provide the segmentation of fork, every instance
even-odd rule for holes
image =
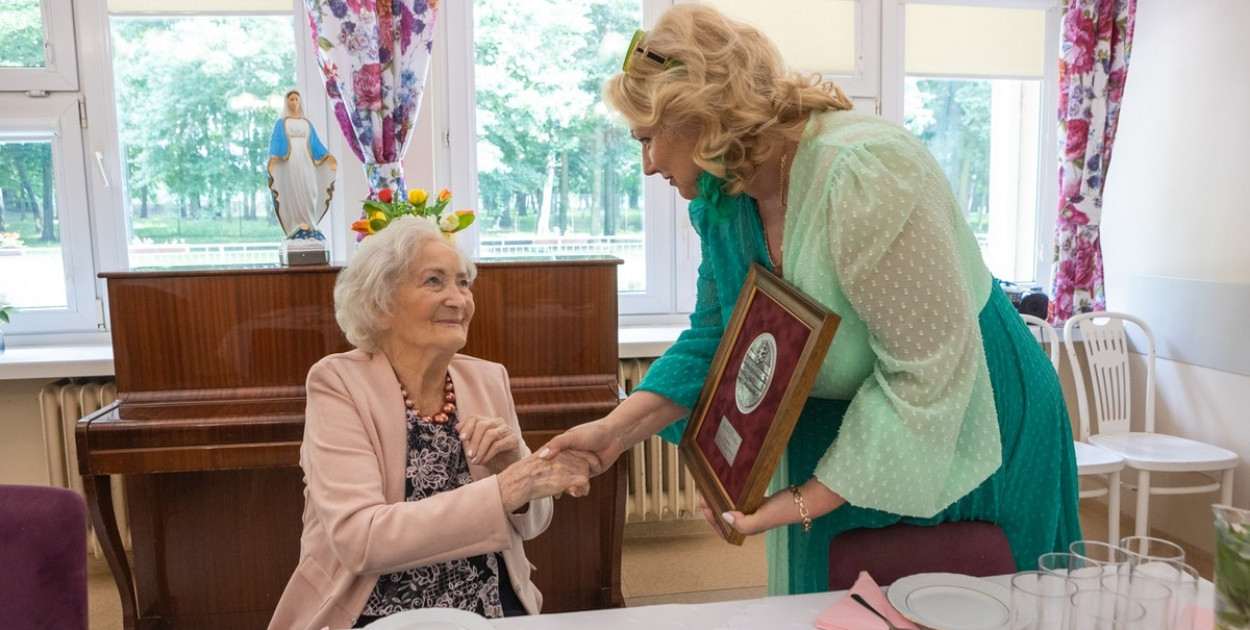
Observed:
[[[886,624],[889,630],[902,630],[896,626],[884,615],[867,602],[863,597],[856,593],[851,594],[852,599],[883,620]]]

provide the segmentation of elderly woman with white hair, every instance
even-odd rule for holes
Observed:
[[[337,321],[355,350],[325,357],[310,369],[307,379],[307,407],[301,459],[306,484],[300,559],[276,609],[270,629],[359,627],[396,612],[425,607],[460,608],[488,617],[538,613],[542,598],[532,582],[522,542],[543,532],[552,518],[552,497],[566,490],[578,495],[588,492],[588,462],[576,455],[546,461],[531,455],[522,438],[504,366],[461,354],[475,307],[471,287],[477,269],[430,219],[403,216],[363,242],[349,265],[340,272],[334,294]]]

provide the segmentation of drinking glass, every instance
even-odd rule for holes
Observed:
[[[1134,561],[1140,564],[1155,561],[1172,561],[1182,563],[1186,562],[1185,550],[1173,542],[1161,538],[1146,536],[1128,536],[1121,539],[1119,546],[1135,557]]]
[[[1198,590],[1201,579],[1200,575],[1196,569],[1189,565],[1181,563],[1171,563],[1177,574],[1176,581],[1173,588],[1173,594],[1171,606],[1172,610],[1173,626],[1176,630],[1196,630],[1194,615],[1198,607]]]
[[[1109,591],[1097,590],[1088,590],[1074,592],[1069,601],[1067,630],[1138,630],[1146,614],[1145,608],[1140,604],[1121,594]]]
[[[1172,630],[1172,610],[1170,606],[1172,598],[1172,588],[1160,581],[1139,575],[1105,575],[1102,580],[1103,592],[1122,595],[1141,605],[1145,613],[1140,623],[1132,627],[1138,630]]]
[[[1019,573],[1011,577],[1012,609],[1012,629],[1017,630],[1051,630],[1062,628],[1066,622],[1067,607],[1069,599],[1077,590],[1077,584],[1058,574],[1038,570]]]
[[[1103,575],[1126,574],[1131,570],[1133,557],[1129,552],[1121,547],[1101,541],[1089,540],[1080,540],[1069,544],[1069,552],[1084,557],[1100,562],[1103,567]]]
[[[1076,554],[1068,552],[1053,552],[1039,555],[1037,570],[1062,576],[1075,584],[1078,590],[1089,590],[1096,591],[1101,588],[1100,580],[1104,573],[1104,564],[1095,560]]]
[[[1128,551],[1122,547],[1101,541],[1091,540],[1079,540],[1072,542],[1069,546],[1069,552],[1100,562],[1106,565],[1125,565],[1133,558]]]

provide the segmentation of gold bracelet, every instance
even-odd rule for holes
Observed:
[[[811,531],[812,521],[809,511],[806,506],[800,490],[797,486],[791,485],[789,489],[793,497],[794,502],[798,507],[801,518],[802,531],[807,532]]]

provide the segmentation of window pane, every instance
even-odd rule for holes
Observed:
[[[0,5],[0,43],[0,68],[43,68],[46,64],[44,49],[44,30],[40,0],[4,0]]]
[[[1038,146],[1040,98],[1040,81],[927,79],[907,78],[905,85],[904,124],[926,144],[950,180],[957,201],[980,243],[983,256],[994,274],[1006,280],[1032,281],[1038,190]]]
[[[613,255],[625,260],[618,274],[620,291],[645,291],[646,270],[643,211],[643,181],[639,148],[617,116],[607,111],[601,101],[603,81],[619,70],[628,39],[641,23],[642,12],[639,0],[540,0],[519,11],[513,0],[481,0],[474,3],[475,73],[477,112],[478,222],[481,259],[522,256]]]
[[[293,21],[288,16],[119,17],[111,18],[119,133],[125,158],[131,269],[277,263],[277,247],[284,235],[272,211],[266,168],[271,131],[280,114],[283,94],[295,85]]]
[[[67,307],[63,254],[55,193],[57,180],[52,158],[53,148],[51,141],[0,141],[0,303],[11,304],[23,309],[46,308],[63,308]]]

